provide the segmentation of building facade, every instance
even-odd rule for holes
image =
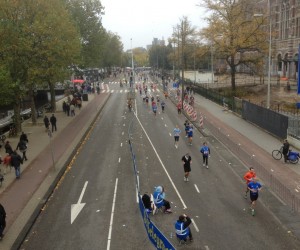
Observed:
[[[271,71],[271,75],[274,76],[278,75],[286,78],[295,80],[298,79],[298,58],[300,39],[300,0],[266,0],[266,7],[271,9],[270,10],[271,32],[272,36],[271,45],[272,50]]]

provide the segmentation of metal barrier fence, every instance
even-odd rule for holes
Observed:
[[[229,137],[218,128],[216,126],[205,121],[205,127],[210,131],[212,135],[224,144],[231,152],[239,157],[247,166],[254,166],[258,176],[263,180],[265,185],[282,200],[290,207],[293,212],[300,212],[300,194],[295,196],[294,190],[287,185],[288,183],[284,184],[273,174],[262,165],[254,155],[244,149],[230,137]],[[175,92],[175,91],[170,90],[170,97],[175,105],[178,100]],[[201,131],[202,129],[197,120],[196,122],[192,122],[195,127]],[[300,190],[300,181],[298,187]]]
[[[254,166],[258,175],[270,189],[293,210],[291,211],[300,212],[300,197],[296,196],[293,191],[284,184],[274,175],[268,170],[258,161],[256,157],[250,154],[239,145],[233,141],[229,137],[216,127],[211,124],[206,122],[206,126],[213,135],[218,139],[232,151],[236,156],[237,154],[241,160],[248,166]]]

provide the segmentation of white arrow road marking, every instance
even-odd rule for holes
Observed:
[[[85,205],[87,203],[81,203],[81,201],[83,197],[85,191],[88,183],[88,181],[86,181],[82,190],[78,201],[77,204],[72,204],[71,207],[71,224],[72,224]]]

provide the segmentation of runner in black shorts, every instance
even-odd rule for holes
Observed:
[[[190,181],[188,179],[189,174],[191,171],[191,167],[192,159],[189,154],[188,152],[187,154],[185,154],[182,158],[182,162],[185,164],[183,165],[185,174],[184,177],[184,181],[186,182]]]

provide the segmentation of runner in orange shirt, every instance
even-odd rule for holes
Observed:
[[[252,180],[252,179],[256,177],[256,174],[253,167],[250,167],[248,173],[247,171],[243,178],[246,180],[246,189],[244,198],[247,199],[247,195],[249,191],[248,186],[248,185]]]

